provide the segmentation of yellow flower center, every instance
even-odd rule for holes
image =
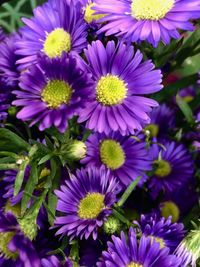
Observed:
[[[71,98],[72,93],[72,89],[69,85],[69,84],[63,81],[59,80],[50,80],[43,90],[41,96],[43,101],[51,108],[56,108],[60,107],[61,104],[68,104]]]
[[[173,0],[132,0],[131,8],[132,14],[132,16],[138,20],[159,20],[165,17],[166,14],[173,8],[175,1]]]
[[[122,80],[117,76],[112,75],[108,75],[106,76],[102,76],[100,80],[98,82],[96,88],[96,95],[97,101],[104,105],[112,106],[120,103],[126,98],[127,89],[127,85],[125,84],[123,80]]]
[[[178,221],[180,216],[180,212],[179,208],[174,202],[170,201],[165,201],[167,202],[163,202],[161,206],[161,215],[167,219],[170,216],[172,216],[172,222],[176,222]]]
[[[159,243],[161,249],[165,247],[165,243],[163,239],[158,237],[152,236],[150,236],[151,240],[156,242]]]
[[[99,193],[88,193],[80,202],[78,208],[78,214],[80,218],[85,219],[95,219],[103,209],[104,207],[104,195],[103,195]]]
[[[137,263],[132,262],[125,267],[144,267],[142,265]]]
[[[156,137],[158,135],[159,129],[159,125],[154,124],[150,124],[146,126],[145,129],[146,131],[147,129],[150,133],[151,138],[152,137]]]
[[[162,177],[166,177],[167,176],[171,173],[172,169],[169,163],[170,162],[168,162],[164,160],[159,160],[154,162],[157,164],[157,167],[155,171],[155,175],[162,178]]]
[[[15,234],[14,232],[3,232],[1,233],[0,234],[0,254],[3,254],[4,257],[8,259],[12,259],[14,260],[18,257],[17,253],[15,253],[9,250],[8,245],[10,241],[11,241]]]
[[[91,23],[93,21],[98,20],[105,16],[106,15],[100,14],[96,15],[94,14],[95,12],[96,11],[91,8],[95,5],[94,3],[90,3],[85,7],[84,12],[84,18],[87,23]]]
[[[123,149],[119,143],[114,140],[107,139],[107,140],[102,141],[102,142],[100,145],[100,158],[103,164],[104,164],[109,168],[113,170],[115,170],[119,168],[124,164],[125,160],[125,154]]]
[[[45,54],[50,58],[61,57],[62,53],[65,52],[69,52],[71,48],[71,39],[70,34],[63,29],[62,28],[58,28],[47,34],[46,39],[44,43],[43,49]]]

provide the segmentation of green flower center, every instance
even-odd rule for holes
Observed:
[[[69,84],[63,81],[59,80],[50,80],[44,88],[41,95],[42,100],[47,104],[49,108],[53,108],[55,109],[59,107],[60,107],[61,104],[68,104],[70,101],[72,93],[72,89],[69,85]]]
[[[15,253],[9,250],[8,245],[10,241],[11,241],[15,234],[14,232],[1,232],[0,235],[0,254],[3,254],[5,258],[9,259],[13,259],[14,260],[18,257],[17,253]]]
[[[158,237],[152,236],[150,236],[151,240],[156,242],[159,243],[161,249],[165,247],[165,243],[163,239]]]
[[[142,265],[137,263],[132,262],[125,267],[144,267]]]
[[[170,201],[165,201],[167,202],[163,202],[161,206],[161,215],[167,219],[170,216],[172,216],[172,222],[176,222],[178,221],[180,216],[180,212],[179,208],[174,202]]]
[[[166,14],[173,8],[175,1],[173,0],[132,0],[131,8],[132,14],[132,16],[138,20],[159,20],[165,17]]]
[[[71,48],[71,39],[70,34],[63,29],[62,28],[58,28],[47,34],[46,39],[44,43],[43,49],[45,54],[50,58],[61,57],[62,53],[65,52],[69,52]]]
[[[100,158],[103,164],[104,164],[109,168],[113,170],[115,170],[119,168],[124,164],[125,160],[125,154],[123,149],[119,143],[114,140],[107,139],[107,140],[102,141],[102,142],[100,145]]]
[[[150,133],[151,138],[152,137],[156,137],[158,135],[159,129],[159,125],[155,124],[150,124],[146,126],[145,129],[146,131],[147,129]]]
[[[89,4],[85,7],[84,14],[84,18],[87,23],[91,23],[93,21],[98,20],[103,17],[106,15],[100,14],[96,15],[94,14],[95,12],[96,11],[91,8],[96,4],[92,3],[91,3]]]
[[[172,169],[169,163],[170,162],[168,162],[164,160],[159,160],[154,162],[157,164],[157,167],[155,171],[155,175],[162,178],[162,177],[166,177],[167,176],[171,173]]]
[[[127,89],[127,85],[124,83],[125,82],[118,77],[113,75],[108,75],[106,76],[102,76],[98,82],[96,88],[96,95],[97,101],[104,105],[106,105],[110,106],[122,103],[122,102],[126,97]]]
[[[80,201],[78,209],[78,214],[80,218],[85,219],[95,219],[103,209],[104,207],[104,195],[103,195],[99,193],[89,193]]]
[[[110,216],[105,222],[103,227],[105,232],[105,233],[109,234],[113,234],[120,230],[120,221],[116,218],[112,216]]]

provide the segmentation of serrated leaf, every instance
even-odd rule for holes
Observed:
[[[188,122],[192,124],[195,123],[194,116],[193,118],[193,113],[190,107],[186,101],[181,97],[178,94],[176,97],[177,106],[178,105],[185,117]]]
[[[21,170],[19,170],[15,179],[14,190],[14,196],[16,196],[19,192],[22,186],[25,174],[26,168],[28,164],[28,161],[25,161],[21,164],[20,169]]]
[[[30,147],[29,143],[28,143],[20,137],[14,133],[9,130],[5,128],[0,128],[0,141],[1,139],[0,146],[0,150],[3,151],[7,151],[16,152],[18,153],[22,151],[27,151],[31,148]]]
[[[21,209],[23,215],[25,211],[26,211],[28,202],[31,198],[31,194],[32,194],[38,182],[38,174],[37,163],[35,162],[34,161],[31,165],[31,169],[29,178],[27,182],[24,191],[28,194],[24,194],[21,203]]]

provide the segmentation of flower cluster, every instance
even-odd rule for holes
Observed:
[[[33,15],[28,18],[22,18],[23,26],[8,34],[0,27],[0,266],[30,267],[186,267],[192,263],[194,267],[199,258],[199,227],[193,230],[190,221],[198,224],[199,211],[200,157],[199,153],[200,143],[200,89],[199,75],[200,67],[188,67],[199,53],[200,11],[200,0],[46,0],[44,4],[33,9]],[[188,77],[183,76],[188,71]]]

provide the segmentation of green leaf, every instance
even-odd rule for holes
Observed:
[[[26,160],[24,160],[22,164],[20,166],[20,170],[19,170],[15,179],[14,192],[14,196],[16,196],[19,192],[22,186],[22,185],[24,178],[26,168],[29,162]]]
[[[178,95],[177,94],[176,99],[177,104],[184,115],[186,119],[189,122],[187,123],[193,124],[195,123],[194,116],[193,118],[193,113],[190,107],[186,101],[181,97]]]
[[[57,203],[57,197],[51,192],[49,192],[48,195],[48,203],[47,207],[48,206],[50,211],[52,212],[50,213],[48,212],[48,208],[47,210],[48,214],[48,218],[50,225],[53,225],[55,218],[56,209]]]
[[[31,198],[31,194],[32,194],[35,188],[38,183],[38,174],[37,163],[35,162],[34,161],[31,165],[31,169],[29,178],[27,182],[24,191],[28,194],[24,194],[21,203],[21,209],[23,215],[25,211],[26,211],[28,202]]]
[[[52,158],[53,156],[52,152],[51,154],[48,154],[43,157],[39,162],[38,165],[40,165],[46,162]]]
[[[0,128],[0,150],[3,151],[9,151],[18,153],[23,151],[27,151],[31,148],[30,147],[29,143],[28,143],[20,137],[14,133],[9,130],[5,128]]]
[[[17,170],[18,169],[18,165],[17,164],[13,164],[9,163],[11,164],[1,163],[0,166],[0,170]]]
[[[118,207],[124,206],[123,205],[126,201],[139,182],[141,178],[142,177],[139,177],[131,183],[125,191],[120,199],[117,204]]]

